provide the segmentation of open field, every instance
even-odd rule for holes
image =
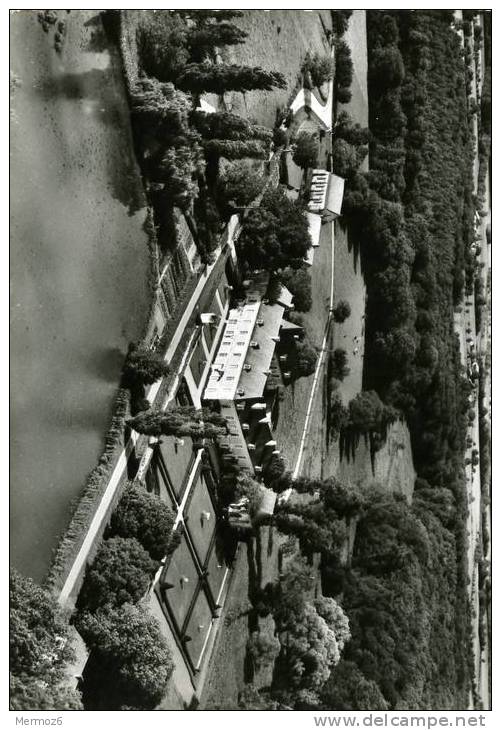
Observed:
[[[236,20],[236,24],[249,34],[245,43],[239,46],[232,46],[224,55],[224,60],[233,63],[260,66],[265,69],[281,72],[287,80],[287,87],[283,89],[275,89],[271,92],[253,91],[245,94],[230,92],[225,95],[225,105],[233,112],[256,119],[261,125],[274,126],[277,108],[285,106],[291,101],[290,97],[297,84],[301,66],[308,51],[325,54],[329,52],[329,46],[322,22],[327,30],[331,28],[330,12],[326,10],[317,11],[275,10],[266,11],[254,10],[245,10],[243,17]],[[209,102],[214,104],[216,98],[208,95]]]
[[[368,125],[368,103],[367,80],[367,69],[368,65],[367,58],[366,15],[365,10],[355,10],[349,21],[349,26],[343,38],[350,47],[353,66],[353,78],[351,86],[352,98],[348,104],[340,104],[338,110],[347,111],[353,119],[365,127]],[[366,170],[369,166],[365,161]]]
[[[328,316],[331,281],[331,224],[324,224],[321,229],[320,246],[316,249],[313,264],[310,269],[312,278],[312,307],[309,312],[302,313],[308,338],[315,347],[321,347]],[[274,432],[280,448],[289,468],[293,469],[297,453],[298,445],[301,439],[310,394],[314,377],[314,374],[299,379],[285,389],[285,398],[280,404],[280,409],[277,427]],[[322,411],[315,408],[315,412],[311,420],[311,433],[321,429]],[[320,473],[320,454],[317,454],[316,466],[310,465],[314,473]],[[308,458],[308,445],[305,451],[303,465]]]

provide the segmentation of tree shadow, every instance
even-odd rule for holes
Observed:
[[[112,383],[116,383],[120,376],[125,357],[125,353],[118,347],[112,347],[108,348],[104,348],[92,351],[91,355],[86,363],[86,371],[90,374],[105,382]]]
[[[45,102],[57,104],[62,99],[77,102],[83,130],[88,119],[113,131],[113,137],[105,140],[107,146],[102,163],[106,166],[107,178],[112,196],[126,206],[130,217],[146,206],[145,195],[135,156],[130,119],[117,52],[113,49],[109,66],[104,69],[93,69],[79,73],[63,73],[44,80],[36,89]]]

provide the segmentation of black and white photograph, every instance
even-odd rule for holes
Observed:
[[[405,725],[411,714],[425,727],[492,727],[491,477],[491,264],[492,10],[414,9],[9,9],[9,105],[9,687],[4,706],[13,724],[76,724],[75,712],[90,711],[95,728],[108,727],[100,712],[215,711],[218,728],[235,727],[235,712],[303,712],[275,722],[299,727]]]

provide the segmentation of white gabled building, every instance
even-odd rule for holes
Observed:
[[[309,212],[320,214],[323,220],[333,220],[341,215],[341,211],[344,193],[345,180],[337,175],[321,169],[314,169],[311,174],[310,195],[308,205]]]

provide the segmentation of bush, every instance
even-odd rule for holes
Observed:
[[[311,278],[309,271],[303,268],[295,270],[288,267],[280,273],[280,278],[282,282],[292,294],[294,298],[294,306],[296,311],[301,312],[306,312],[310,310],[312,305]]]
[[[83,710],[80,693],[64,683],[54,686],[44,679],[25,675],[20,676],[10,675],[9,710],[26,711],[74,711]]]
[[[263,470],[263,481],[268,488],[272,483],[283,475],[285,471],[285,462],[282,456],[278,455],[273,455],[266,464]]]
[[[317,351],[311,346],[311,344],[305,341],[305,342],[296,342],[296,349],[297,359],[295,369],[295,375],[297,378],[302,377],[306,377],[314,373],[318,357]]]
[[[83,690],[86,708],[90,710],[117,710],[125,706],[147,709],[154,709],[164,695],[174,667],[170,651],[156,619],[141,608],[127,603],[115,609],[108,607],[101,609],[95,614],[85,613],[77,617],[77,627],[92,653],[91,660],[88,665]]]
[[[162,356],[150,349],[138,343],[130,343],[127,356],[123,368],[123,373],[124,383],[128,388],[144,385],[149,385],[166,376],[169,372],[169,368]]]
[[[79,609],[94,611],[106,605],[117,607],[125,603],[137,603],[145,594],[158,565],[135,538],[113,537],[104,541],[93,562],[86,574],[84,582],[78,598]]]
[[[347,104],[351,101],[352,93],[350,89],[346,87],[338,87],[336,94],[336,98],[339,103]]]
[[[345,321],[349,317],[351,313],[351,308],[349,304],[346,300],[340,300],[337,304],[334,310],[334,318],[337,323],[341,323]]]
[[[351,57],[351,51],[348,45],[345,41],[338,41],[335,48],[336,72],[335,80],[338,87],[344,87],[348,88],[351,86],[353,75],[353,63]]]
[[[280,651],[280,640],[275,636],[269,637],[258,631],[254,631],[251,635],[247,643],[247,651],[252,658],[255,665],[258,669],[272,665],[275,661]]]
[[[336,174],[342,177],[346,178],[352,175],[357,169],[361,161],[361,157],[358,152],[357,148],[349,143],[342,139],[339,138],[334,141],[332,148],[332,159],[333,169]]]
[[[137,539],[153,560],[162,560],[169,552],[175,518],[175,514],[165,502],[155,495],[147,492],[143,487],[128,486],[112,515],[109,530],[109,535]]]
[[[331,357],[331,367],[334,377],[341,381],[349,374],[350,370],[347,365],[348,360],[346,351],[341,348],[336,348],[334,352]]]
[[[168,25],[161,23],[150,24],[147,29],[140,29],[138,47],[140,64],[149,76],[153,76],[162,81],[175,81],[178,75],[189,60],[189,52],[186,46],[186,25],[171,12],[167,17]]]
[[[275,149],[282,147],[286,147],[288,144],[288,135],[286,131],[280,127],[276,127],[273,131],[273,142]]]
[[[299,134],[294,143],[293,161],[300,167],[304,169],[311,168],[318,167],[319,143],[318,138],[316,134],[310,134],[306,132],[303,132]]]
[[[351,10],[331,10],[331,14],[333,30],[335,34],[339,37],[345,33],[348,28],[349,24],[349,19],[354,11]]]
[[[332,78],[334,71],[333,59],[329,56],[323,56],[318,53],[312,54],[308,53],[303,64],[303,73],[309,73],[314,86],[319,87],[324,83]]]
[[[331,395],[329,413],[329,426],[331,433],[331,435],[336,436],[348,425],[349,419],[349,410],[343,405],[342,398],[336,391],[333,396],[331,392]]]
[[[394,408],[385,405],[380,399],[378,395],[375,391],[361,391],[355,398],[351,400],[349,404],[350,424],[357,430],[363,433],[368,432],[380,432],[391,422],[395,420],[398,415]]]

